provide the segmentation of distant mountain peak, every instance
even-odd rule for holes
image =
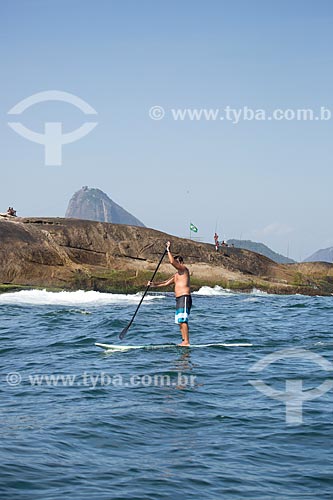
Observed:
[[[306,258],[303,262],[327,262],[332,263],[333,261],[333,247],[329,247],[327,248],[318,250],[310,256]]]
[[[136,226],[145,227],[142,222],[119,205],[109,198],[109,196],[101,190],[97,188],[89,188],[88,186],[84,186],[74,194],[69,202],[65,217],[68,218],[74,218],[119,224],[133,225]]]
[[[263,243],[258,242],[254,242],[250,240],[245,240],[229,239],[227,244],[233,244],[237,247],[252,251],[265,256],[269,258],[275,262],[284,264],[289,263],[295,263],[295,261],[289,258],[275,252]]]

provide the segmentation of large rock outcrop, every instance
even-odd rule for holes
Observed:
[[[147,228],[74,219],[48,218],[0,218],[0,283],[25,286],[33,286],[68,289],[92,289],[104,291],[122,291],[131,292],[144,288],[154,269],[165,247],[165,242],[170,238],[173,251],[183,255],[191,270],[193,288],[196,289],[203,285],[216,285],[248,291],[254,287],[277,293],[331,294],[333,290],[333,265],[324,263],[298,264],[278,264],[263,256],[247,250],[228,247],[217,253],[212,245],[174,237],[158,231]],[[166,257],[160,268],[159,278],[164,279],[172,274],[173,270]]]
[[[81,190],[77,191],[72,197],[69,203],[65,216],[69,218],[74,218],[119,224],[124,224],[145,227],[143,223],[109,198],[104,192],[99,189],[84,186]]]

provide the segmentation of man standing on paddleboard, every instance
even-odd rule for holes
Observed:
[[[170,264],[177,269],[177,272],[169,279],[159,283],[149,282],[147,283],[152,287],[163,287],[174,283],[174,290],[176,298],[176,305],[175,322],[179,325],[182,338],[181,346],[190,346],[189,335],[189,328],[188,323],[192,302],[190,287],[190,274],[188,268],[184,265],[184,261],[183,257],[179,255],[173,256],[170,250],[171,243],[168,240],[166,247]]]

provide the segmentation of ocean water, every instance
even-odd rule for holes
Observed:
[[[23,500],[182,499],[327,499],[333,497],[333,468],[332,445],[333,423],[332,401],[333,389],[333,297],[271,296],[255,290],[250,294],[233,293],[224,289],[203,287],[194,297],[190,326],[192,343],[251,343],[252,347],[209,348],[195,349],[177,348],[106,353],[95,346],[94,342],[117,343],[119,333],[128,323],[140,299],[140,295],[125,296],[82,291],[55,293],[43,291],[26,291],[0,295],[0,345],[1,383],[0,387],[1,435],[0,499]],[[178,327],[173,323],[174,301],[173,295],[160,293],[147,296],[123,344],[165,344],[180,342]]]

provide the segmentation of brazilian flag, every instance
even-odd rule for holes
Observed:
[[[198,228],[192,223],[190,223],[190,231],[192,231],[196,233],[198,232]]]

